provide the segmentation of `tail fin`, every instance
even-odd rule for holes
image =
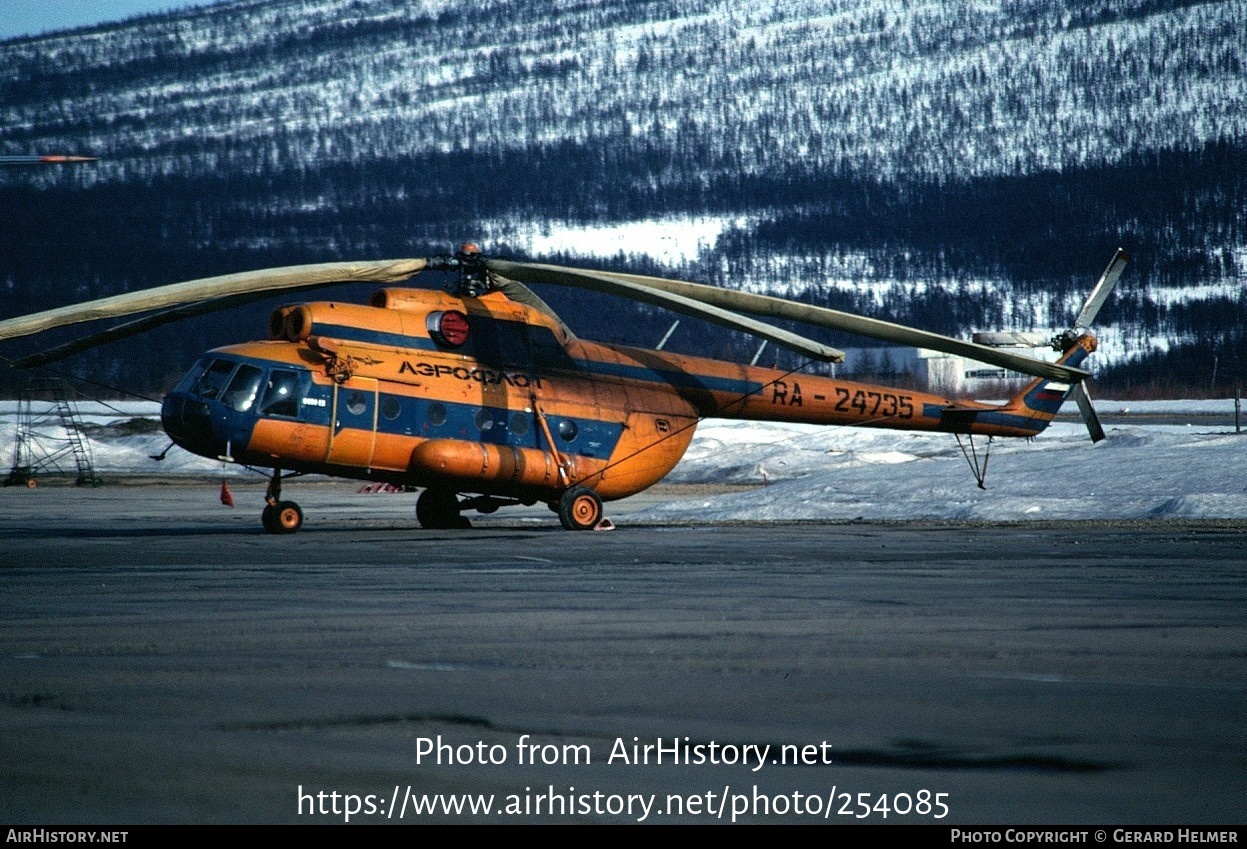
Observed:
[[[1086,397],[1085,389],[1079,384],[1071,384],[1037,377],[1003,407],[1004,411],[1029,420],[1037,435],[1048,426],[1067,399],[1074,397],[1077,401],[1079,395]],[[1079,336],[1057,362],[1077,368],[1097,348],[1097,341],[1094,335],[1088,333]],[[1083,401],[1079,400],[1080,409],[1088,420],[1088,426],[1091,430],[1094,442],[1103,437],[1103,432],[1095,418],[1093,409],[1089,411],[1083,407]],[[1085,404],[1090,407],[1088,399]],[[1097,439],[1096,430],[1100,433]]]
[[[1047,427],[1066,400],[1071,398],[1075,400],[1093,442],[1098,442],[1106,437],[1092,404],[1085,380],[1075,384],[1068,384],[1040,378],[1031,383],[1004,408],[1009,412],[1029,420],[1037,434]],[[1095,319],[1125,268],[1131,256],[1123,249],[1119,248],[1094,287],[1070,329],[1054,339],[1054,345],[1064,352],[1059,362],[1076,368],[1097,348],[1097,340],[1085,330]]]

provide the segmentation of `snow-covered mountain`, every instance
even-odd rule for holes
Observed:
[[[2,140],[40,147],[85,147],[106,157],[97,178],[114,179],[152,172],[183,177],[230,170],[294,169],[440,152],[526,149],[544,144],[640,138],[683,159],[688,146],[702,171],[754,174],[800,167],[889,178],[1013,175],[1117,162],[1127,153],[1166,149],[1199,150],[1210,141],[1247,136],[1247,70],[1244,66],[1245,11],[1242,2],[979,2],[968,4],[850,0],[686,0],[633,3],[495,0],[491,2],[378,0],[236,0],[176,15],[4,44]]]
[[[1247,378],[1242,329],[1247,275],[1247,6],[1242,1],[1114,0],[1073,4],[1051,0],[898,4],[881,0],[671,0],[630,3],[492,0],[234,0],[120,24],[0,43],[0,153],[81,152],[102,157],[99,164],[66,172],[5,169],[0,194],[15,237],[1,248],[5,316],[79,297],[257,265],[446,250],[466,236],[513,254],[589,255],[729,285],[785,292],[961,334],[977,329],[1062,327],[1118,243],[1137,256],[1106,313],[1104,364],[1155,350],[1216,351],[1223,377]]]

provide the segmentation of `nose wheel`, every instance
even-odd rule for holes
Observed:
[[[297,503],[290,501],[283,501],[267,505],[262,512],[262,522],[266,531],[271,534],[291,534],[299,530],[303,521],[303,512]]]
[[[281,501],[281,486],[282,474],[280,469],[274,469],[265,499],[266,505],[262,512],[262,525],[269,534],[292,534],[299,530],[303,522],[303,513],[298,504],[292,501]]]

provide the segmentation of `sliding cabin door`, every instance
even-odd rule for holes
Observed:
[[[332,402],[331,428],[330,441],[326,461],[330,463],[368,469],[372,464],[378,417],[378,381],[374,379],[355,377],[347,385],[335,384]]]

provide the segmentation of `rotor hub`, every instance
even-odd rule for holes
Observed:
[[[475,298],[490,291],[493,287],[485,265],[485,257],[477,244],[469,242],[464,244],[454,258],[460,272],[460,277],[455,292],[455,296]]]

